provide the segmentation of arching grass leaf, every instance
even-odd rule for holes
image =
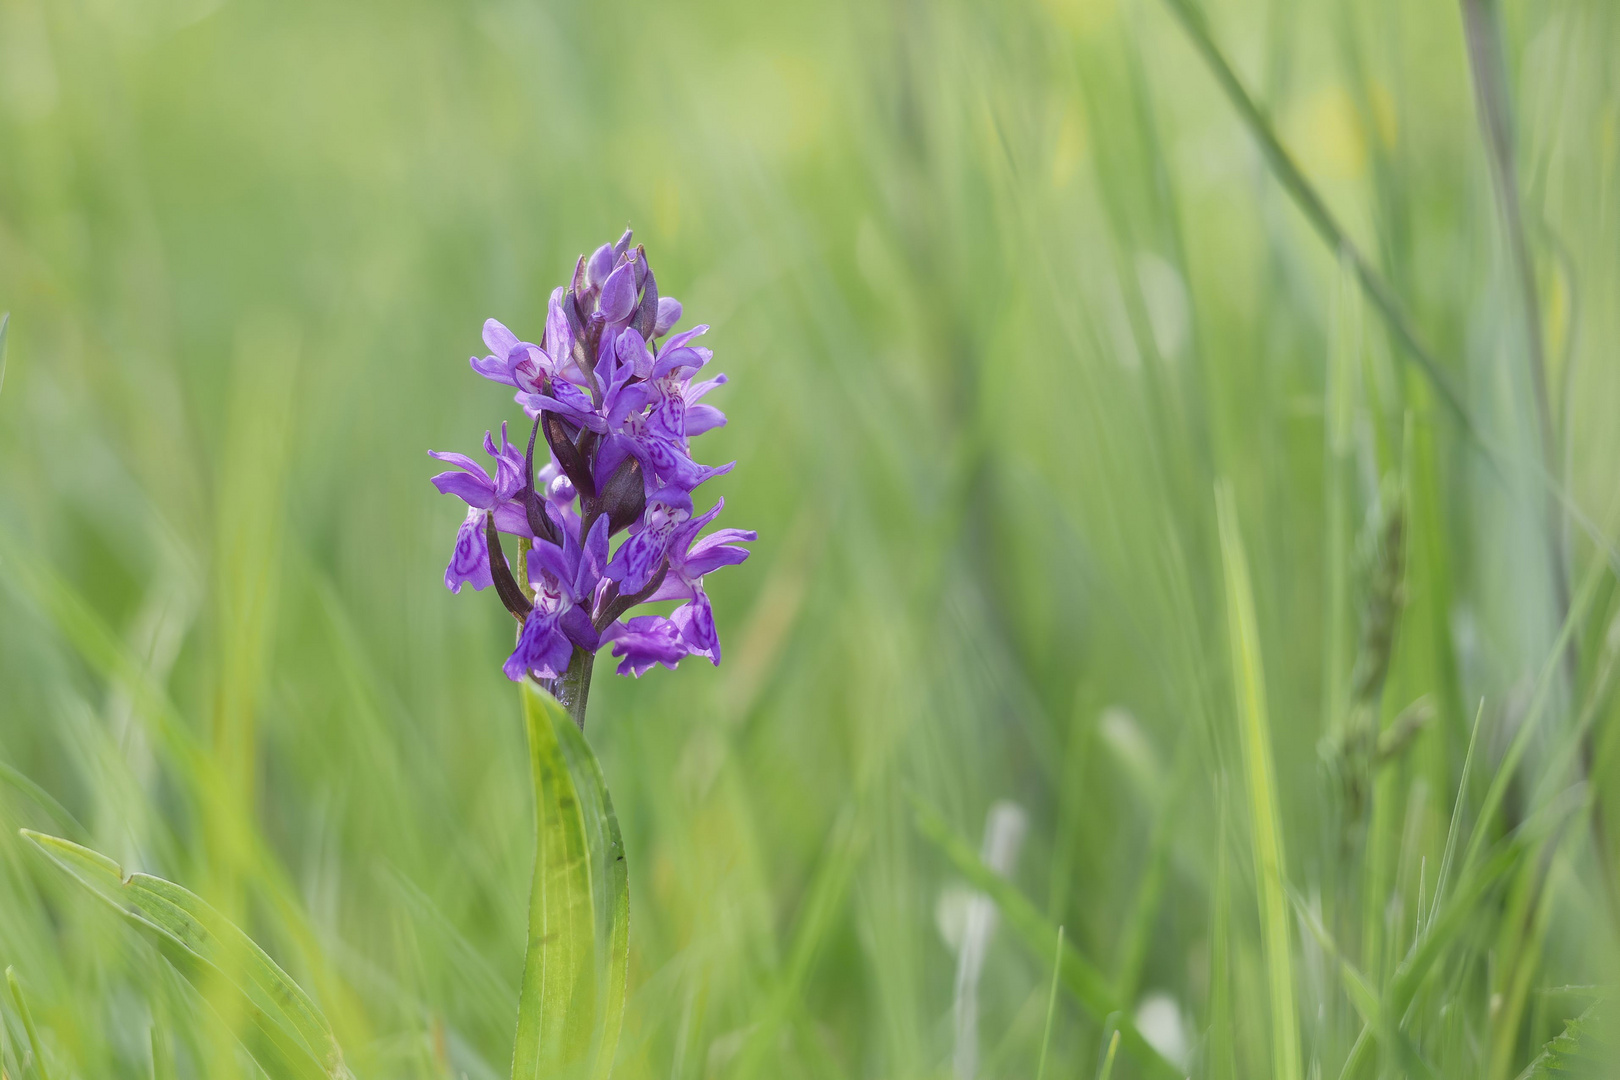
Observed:
[[[116,862],[94,851],[59,838],[23,829],[21,834],[69,874],[155,940],[162,954],[207,997],[228,985],[240,995],[239,1008],[257,1037],[243,1043],[270,1075],[348,1080],[351,1076],[330,1027],[317,1005],[269,956],[240,929],[196,895],[167,880],[137,873],[126,876]]]

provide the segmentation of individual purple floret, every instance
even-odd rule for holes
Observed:
[[[720,647],[703,577],[747,558],[754,532],[728,528],[698,537],[723,508],[723,499],[702,515],[694,514],[694,491],[735,465],[703,466],[692,457],[691,439],[725,424],[725,415],[700,399],[727,380],[721,375],[694,383],[713,353],[695,342],[709,329],[705,324],[671,334],[683,313],[679,301],[660,296],[642,246],[633,247],[630,232],[578,260],[569,284],[552,291],[540,343],[526,342],[493,318],[482,328],[488,355],[470,358],[474,372],[510,388],[533,425],[525,453],[509,444],[504,423],[500,448],[487,433],[484,448],[496,461],[494,477],[466,456],[433,452],[456,469],[432,477],[435,486],[469,505],[444,580],[455,593],[465,582],[480,590],[492,585],[522,628],[504,671],[515,681],[532,674],[554,689],[582,721],[591,656],[610,643],[621,674],[640,675],[658,663],[673,669],[682,657],[695,654],[719,663]],[[520,583],[501,548],[500,534],[516,535],[527,551]],[[640,603],[686,600],[669,615],[625,615]],[[545,452],[536,470],[536,445]]]
[[[456,495],[468,504],[469,510],[458,532],[455,548],[445,574],[445,584],[453,592],[459,593],[462,583],[471,583],[477,591],[492,584],[488,547],[485,539],[486,523],[493,516],[497,530],[521,534],[528,526],[522,508],[512,500],[523,491],[524,457],[508,442],[506,424],[502,423],[502,447],[498,451],[489,432],[485,436],[485,451],[496,460],[496,474],[493,479],[472,459],[458,453],[430,451],[430,455],[455,466],[459,471],[447,471],[432,477],[431,481],[441,493]]]

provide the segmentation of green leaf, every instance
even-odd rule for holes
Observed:
[[[258,1037],[243,1043],[270,1075],[350,1080],[351,1076],[327,1020],[312,999],[246,934],[195,894],[167,880],[137,873],[125,876],[120,866],[106,856],[57,837],[21,829],[22,835],[85,887],[117,909],[131,923],[154,938],[164,956],[216,1007],[223,1003],[218,993],[227,986],[236,992],[230,1003],[250,1022]]]
[[[1602,1012],[1606,1003],[1600,1000],[1589,1007],[1580,1015],[1568,1021],[1564,1031],[1545,1044],[1541,1052],[1519,1076],[1517,1080],[1566,1080],[1577,1078],[1610,1076],[1620,1050]]]
[[[0,391],[3,391],[6,368],[6,347],[9,328],[10,312],[0,315]]]
[[[600,878],[605,888],[593,889],[593,894],[605,907],[607,948],[606,973],[599,991],[593,1078],[605,1080],[611,1075],[626,1003],[629,950],[629,903],[627,864],[621,830],[599,763],[576,724],[571,721],[554,725],[567,752],[577,784],[582,785],[581,803],[588,825],[588,841],[594,850],[591,865],[593,879]]]
[[[536,856],[531,890],[528,941],[513,1057],[513,1079],[534,1080],[567,1071],[583,1075],[594,1058],[591,1076],[610,1076],[624,1012],[628,963],[629,906],[622,838],[598,762],[564,709],[552,696],[526,683],[522,694],[535,796]]]
[[[25,994],[13,968],[8,966],[5,974],[11,996],[21,1018],[28,1041],[35,1075],[41,1080],[49,1080],[50,1074],[44,1058],[43,1049],[33,1017]],[[0,1061],[1,1069],[4,1061]]]

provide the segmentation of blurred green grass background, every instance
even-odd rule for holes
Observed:
[[[1468,411],[1459,423],[1286,189],[1169,5],[1153,0],[888,0],[858,4],[0,0],[0,309],[11,312],[0,409],[0,952],[25,986],[47,1061],[33,1061],[16,1003],[3,1001],[6,1076],[152,1076],[151,1030],[181,1076],[248,1075],[210,1010],[137,935],[51,869],[16,829],[56,832],[188,886],[236,917],[322,1002],[360,1077],[496,1077],[510,1060],[532,846],[517,694],[500,675],[511,623],[489,595],[450,597],[440,582],[460,512],[428,486],[428,447],[466,451],[516,407],[464,366],[489,315],[532,339],[574,258],[631,224],[688,322],[709,321],[730,424],[698,444],[703,461],[741,463],[712,488],[760,539],[750,562],[713,582],[726,663],[596,682],[589,729],[625,826],[633,911],[631,996],[617,1074],[626,1077],[960,1077],[965,990],[951,936],[968,894],[939,828],[975,850],[996,800],[1015,802],[1028,824],[1007,904],[974,983],[979,1077],[1094,1076],[1121,1015],[1191,1076],[1516,1076],[1578,1015],[1561,1052],[1610,1076],[1602,1001],[1618,979],[1614,549],[1620,431],[1620,10],[1610,3],[1207,2],[1210,32],[1311,184],[1406,310]],[[1056,926],[1101,987],[1089,1000],[1064,979],[1043,1051]],[[1551,424],[1542,446],[1533,359],[1541,358]],[[1127,1046],[1114,1076],[1164,1075]],[[1507,117],[1495,159],[1481,118]]]

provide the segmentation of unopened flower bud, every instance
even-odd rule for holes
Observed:
[[[604,244],[593,253],[586,266],[585,279],[589,285],[599,287],[604,283],[612,272],[615,259],[615,255],[612,246],[608,244]]]
[[[627,263],[612,271],[603,285],[600,301],[600,311],[608,323],[618,323],[627,320],[636,306],[636,295],[633,267]]]

